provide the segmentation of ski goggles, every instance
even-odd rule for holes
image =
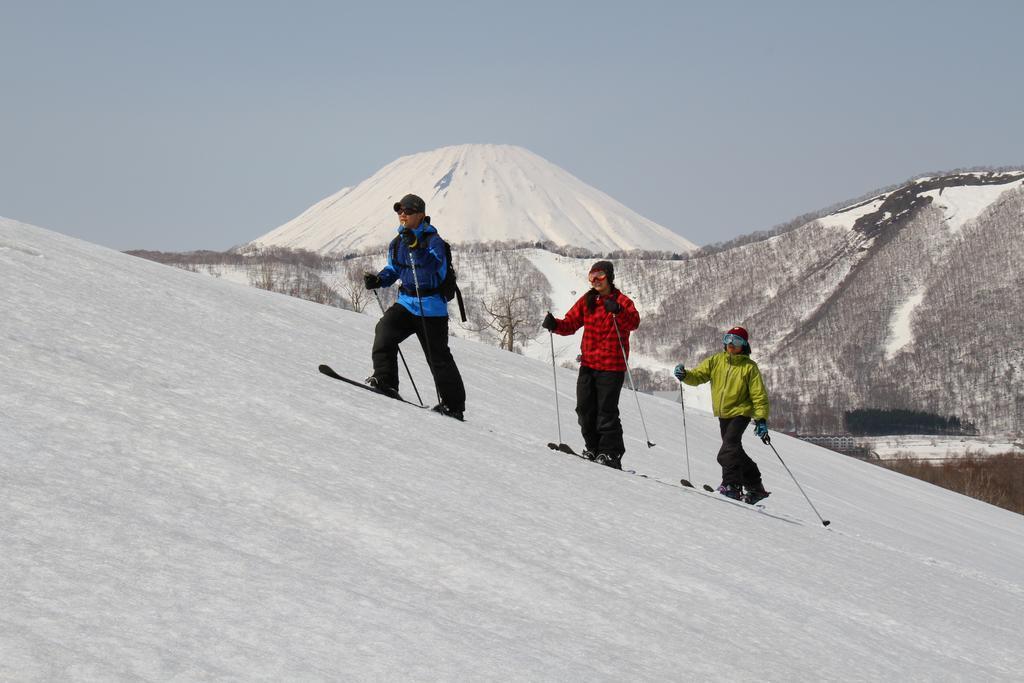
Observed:
[[[723,338],[723,345],[727,346],[730,345],[740,348],[746,345],[746,340],[739,336],[734,334],[725,334]]]
[[[588,274],[588,279],[590,282],[603,281],[607,279],[607,274],[603,271],[594,271]]]

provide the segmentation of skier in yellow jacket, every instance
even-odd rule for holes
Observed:
[[[723,336],[723,351],[704,360],[695,369],[687,370],[681,362],[672,372],[677,379],[691,386],[696,386],[711,381],[713,414],[719,418],[722,443],[717,459],[722,468],[722,481],[718,491],[727,497],[752,504],[770,495],[763,487],[760,470],[744,450],[741,441],[743,432],[753,419],[755,426],[755,433],[763,442],[768,443],[767,419],[769,414],[769,401],[758,366],[750,357],[749,335],[743,327],[734,327]]]

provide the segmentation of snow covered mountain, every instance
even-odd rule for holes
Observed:
[[[321,377],[314,368],[325,360],[348,376],[366,376],[374,318],[170,268],[0,218],[0,479],[4,486],[0,518],[0,680],[220,679],[783,680],[1017,680],[1024,665],[1019,616],[1024,612],[1024,517],[777,434],[772,441],[830,526],[824,529],[781,464],[758,440],[746,442],[773,493],[762,511],[674,485],[682,474],[697,482],[717,482],[718,424],[710,414],[687,407],[685,440],[678,405],[643,394],[638,400],[656,446],[648,450],[633,397],[622,396],[628,466],[651,475],[645,480],[546,450],[544,442],[557,439],[551,365],[460,339],[452,344],[468,388],[467,422],[460,423]],[[562,437],[578,445],[572,414],[574,373],[558,370]],[[421,353],[412,343],[405,354],[423,392],[433,393]]]
[[[548,241],[603,253],[619,250],[652,250],[681,253],[691,252],[696,245],[675,233],[647,219],[527,149],[509,145],[467,144],[401,157],[356,186],[343,189],[317,203],[297,217],[250,243],[254,246],[278,246],[327,253],[342,253],[386,246],[398,224],[390,207],[404,195],[412,192],[424,198],[431,220],[451,243],[506,241]]]
[[[718,331],[740,324],[751,330],[756,354],[772,386],[774,407],[792,428],[842,430],[842,412],[857,408],[899,408],[967,418],[985,432],[1019,434],[1024,430],[1024,393],[1013,389],[1024,383],[1024,347],[1012,341],[1024,337],[1024,318],[1016,312],[1024,287],[1024,172],[958,173],[919,179],[777,235],[676,264],[666,264],[667,274],[656,276],[644,266],[626,262],[620,268],[650,313],[636,347],[652,355],[692,362],[718,347]]]

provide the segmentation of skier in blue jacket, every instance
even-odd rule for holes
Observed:
[[[374,371],[366,383],[388,394],[397,395],[399,383],[397,357],[399,344],[414,333],[418,338],[430,365],[440,399],[435,411],[462,420],[465,408],[465,388],[459,371],[448,345],[448,305],[439,288],[449,268],[446,246],[425,213],[425,202],[418,196],[409,194],[393,205],[400,224],[388,250],[387,265],[378,273],[365,273],[364,278],[366,289],[388,287],[400,280],[401,285],[397,302],[386,311],[376,326],[372,355]]]

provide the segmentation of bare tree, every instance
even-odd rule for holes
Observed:
[[[539,322],[551,304],[547,291],[547,280],[521,253],[514,251],[501,251],[488,255],[487,294],[480,294],[478,289],[473,288],[470,297],[480,305],[472,307],[471,318],[467,325],[472,331],[483,334],[488,331],[497,338],[499,347],[511,351],[539,334]]]
[[[367,256],[361,256],[349,260],[343,265],[344,273],[334,281],[334,286],[350,304],[352,309],[357,312],[363,312],[373,298],[373,294],[365,288],[363,276],[365,272],[377,272],[372,268],[371,259]]]
[[[338,305],[341,298],[333,288],[328,285],[314,272],[302,266],[296,266],[288,288],[283,292],[294,297],[317,303],[329,305]]]
[[[277,276],[276,267],[274,263],[268,260],[262,260],[251,265],[248,269],[248,277],[251,286],[269,291],[277,291],[279,279]]]

